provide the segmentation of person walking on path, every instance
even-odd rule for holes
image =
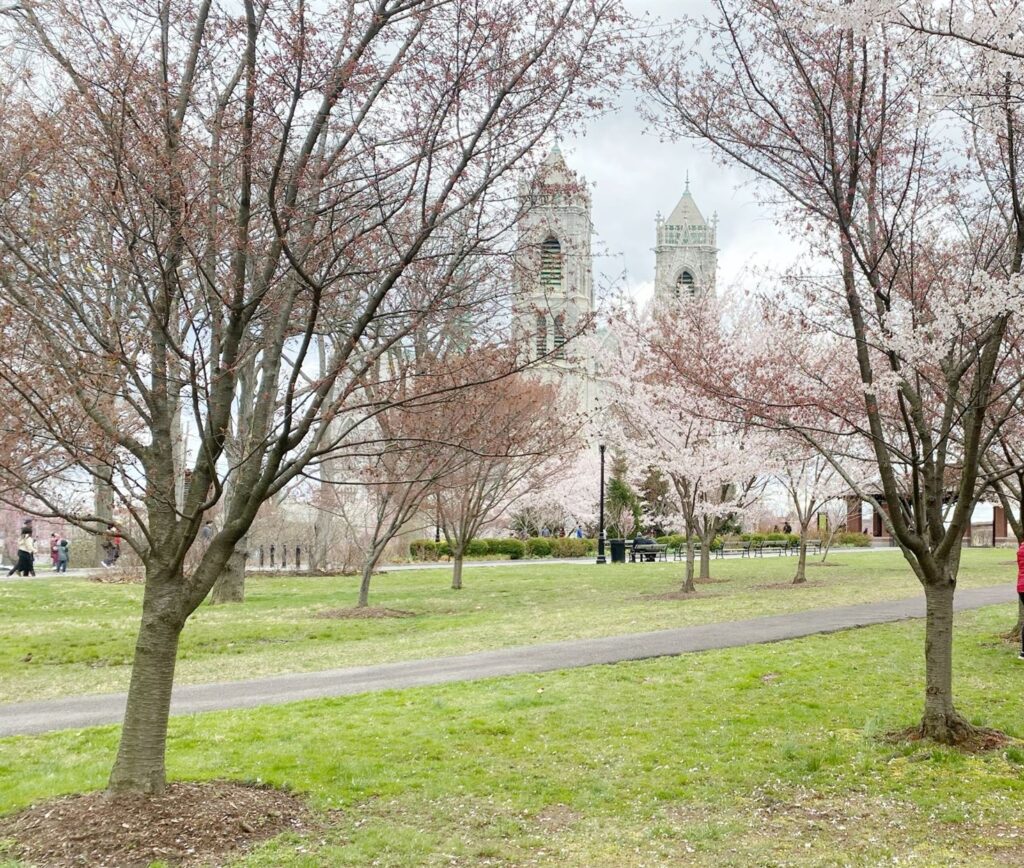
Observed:
[[[35,576],[34,563],[35,542],[30,527],[24,526],[18,543],[17,560],[15,564],[7,574],[9,576],[16,572],[22,576]]]
[[[56,571],[60,573],[66,573],[69,562],[69,541],[61,538],[58,544],[58,549]]]
[[[51,563],[55,571],[58,564],[58,554],[59,538],[56,533],[51,533],[50,540],[50,547]]]
[[[121,537],[115,526],[116,525],[110,524],[107,529],[103,545],[104,550],[107,556],[101,561],[101,565],[106,568],[112,568],[119,558],[120,554]]]
[[[1017,552],[1018,573],[1017,584],[1018,599],[1024,603],[1024,540],[1022,540]],[[1021,632],[1022,644],[1022,650],[1017,659],[1024,661],[1024,628]]]

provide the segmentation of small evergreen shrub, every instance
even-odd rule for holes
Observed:
[[[550,540],[552,557],[563,558],[584,557],[588,552],[589,548],[587,540],[573,537],[559,537]]]
[[[844,532],[837,535],[836,544],[843,546],[859,546],[861,547],[870,546],[871,542],[871,538],[868,533],[848,532]]]
[[[476,557],[485,556],[490,553],[490,549],[488,541],[484,539],[472,539],[467,543],[464,554],[467,556]]]
[[[552,544],[550,538],[538,537],[531,537],[526,542],[526,552],[531,557],[549,557],[552,552]]]
[[[525,556],[526,550],[525,544],[519,539],[510,538],[502,541],[502,553],[508,555],[511,560],[516,560],[521,559]]]
[[[425,539],[412,540],[409,547],[410,555],[414,560],[423,561],[432,561],[438,558],[437,545],[433,540]]]
[[[495,556],[508,556],[511,560],[521,559],[525,551],[524,544],[520,540],[513,538],[489,538],[483,541],[487,543],[487,554]]]

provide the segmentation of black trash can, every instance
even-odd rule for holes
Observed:
[[[626,563],[626,543],[625,539],[610,539],[611,557],[611,563]]]

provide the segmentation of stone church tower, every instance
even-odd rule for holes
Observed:
[[[716,238],[717,230],[717,215],[708,224],[699,210],[690,192],[688,179],[683,195],[667,219],[657,216],[656,221],[656,257],[654,303],[658,309],[700,294],[714,293],[717,258]]]
[[[514,313],[518,333],[529,341],[529,353],[535,358],[548,355],[548,363],[557,367],[566,360],[566,353],[560,350],[567,336],[574,333],[581,318],[594,312],[594,298],[591,252],[591,197],[582,179],[569,169],[557,144],[541,164],[532,182],[523,185],[521,192],[526,213],[520,224],[516,268],[517,296]]]

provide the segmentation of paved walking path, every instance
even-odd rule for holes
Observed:
[[[176,687],[172,699],[172,715],[267,705],[384,690],[613,663],[769,642],[924,616],[924,595],[914,598],[812,610],[797,613],[634,634],[509,648],[457,656],[260,678],[255,680]],[[0,736],[38,733],[121,722],[124,712],[125,694],[108,694],[0,705]],[[1017,602],[1013,585],[1008,583],[997,586],[962,590],[955,595],[956,611]]]
[[[465,569],[480,567],[521,567],[559,564],[593,565],[595,559],[593,555],[585,558],[555,558],[483,561],[469,560],[465,562]],[[31,581],[49,579],[87,578],[101,572],[101,567],[86,568],[82,567],[71,568],[64,574],[57,574],[45,563],[33,578],[16,575],[7,576],[6,572],[11,565],[0,566],[0,581]],[[406,571],[431,570],[451,568],[451,561],[436,561],[398,564],[381,564],[379,570],[383,573]],[[832,549],[832,558],[846,554],[856,554],[868,552],[900,552],[896,547],[848,547]],[[273,576],[279,573],[286,575],[294,573],[294,567],[281,568],[259,567],[248,564],[246,570],[247,574]],[[777,556],[770,553],[769,559]],[[737,558],[726,556],[730,560]]]

